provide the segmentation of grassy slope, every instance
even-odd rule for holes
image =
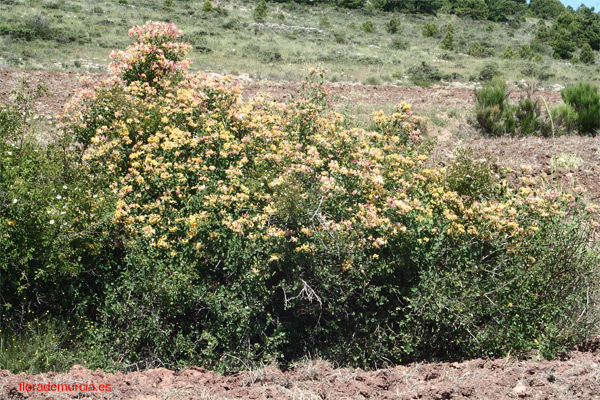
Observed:
[[[450,15],[428,16],[398,14],[402,28],[394,36],[385,30],[385,23],[392,17],[391,13],[344,10],[331,7],[309,7],[292,3],[269,3],[269,15],[266,22],[277,26],[257,26],[251,17],[255,2],[228,0],[212,3],[227,12],[203,12],[203,1],[173,1],[173,8],[165,9],[162,1],[129,1],[128,5],[115,1],[97,2],[90,0],[11,0],[0,3],[0,26],[6,32],[21,27],[27,29],[41,24],[50,30],[49,40],[24,40],[5,35],[0,50],[0,68],[67,70],[98,72],[105,70],[110,50],[128,45],[126,34],[129,27],[150,20],[166,20],[174,22],[185,32],[185,39],[194,44],[194,68],[203,71],[243,74],[272,79],[299,80],[313,67],[324,67],[329,71],[328,80],[377,84],[381,83],[410,84],[407,69],[424,62],[437,66],[444,74],[456,73],[461,76],[452,79],[464,82],[475,81],[485,64],[495,63],[508,80],[533,79],[541,71],[554,75],[542,84],[547,87],[554,83],[566,84],[579,80],[598,81],[599,67],[579,65],[553,59],[549,48],[543,53],[541,62],[522,60],[504,60],[499,57],[507,44],[517,46],[530,42],[534,35],[537,19],[528,19],[517,28],[502,23],[462,20]],[[495,55],[487,58],[477,58],[466,55],[472,42],[487,42]],[[439,48],[446,26],[450,23],[455,27],[456,51],[444,51]],[[436,37],[424,38],[420,30],[427,21],[439,25],[441,33]],[[368,34],[359,28],[368,19],[373,22],[376,31]],[[307,30],[294,27],[315,28]]]

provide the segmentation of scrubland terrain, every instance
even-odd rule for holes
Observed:
[[[386,12],[373,8],[347,9],[326,1],[316,6],[291,2],[269,2],[265,18],[254,18],[255,3],[230,0],[215,2],[209,12],[200,1],[128,1],[11,0],[1,3],[0,33],[4,36],[4,45],[0,50],[0,68],[93,72],[105,72],[110,51],[128,45],[126,33],[131,26],[153,20],[174,22],[185,33],[183,38],[195,47],[191,55],[194,70],[241,75],[272,80],[297,81],[303,79],[312,67],[323,67],[329,71],[325,80],[369,84],[410,85],[420,83],[470,87],[495,70],[511,81],[537,81],[546,89],[561,87],[582,80],[598,82],[598,65],[579,62],[580,43],[566,43],[569,58],[554,58],[558,45],[539,31],[542,24],[552,33],[553,19],[522,10],[510,14],[490,15],[490,19],[463,19],[461,11],[438,7],[438,15]],[[594,40],[595,33],[575,31],[565,34],[565,39],[574,40],[582,35]],[[416,71],[423,63],[436,70],[434,74],[423,76]],[[441,45],[450,28],[454,38],[450,50]],[[563,23],[572,29],[581,29],[576,21],[567,20]],[[595,22],[585,20],[585,28],[593,31]],[[594,54],[599,49],[591,41]],[[390,28],[390,20],[394,20],[394,28]],[[505,54],[508,45],[513,51]]]
[[[437,14],[423,9],[388,10],[388,2],[341,2],[322,4],[166,1],[112,2],[11,0],[2,4],[0,64],[0,305],[0,397],[11,399],[392,399],[599,399],[600,254],[598,250],[600,186],[600,102],[595,29],[598,16],[588,9],[564,10],[550,0],[529,6],[510,0],[435,1]],[[110,384],[111,392],[26,392],[21,384]],[[558,42],[551,36],[562,29],[571,29],[573,43]]]

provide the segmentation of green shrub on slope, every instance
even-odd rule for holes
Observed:
[[[172,24],[152,23],[131,30],[138,41],[124,52],[114,54],[113,76],[98,86],[87,85],[68,107],[63,120],[64,136],[78,138],[69,151],[84,154],[77,168],[94,191],[72,201],[92,203],[90,211],[75,207],[71,220],[91,229],[49,246],[83,258],[73,269],[79,278],[64,281],[66,295],[61,301],[69,310],[85,310],[88,325],[78,330],[77,347],[89,357],[89,366],[135,365],[143,367],[192,363],[225,369],[242,368],[253,362],[290,361],[311,353],[345,364],[373,367],[412,359],[494,355],[540,349],[549,355],[588,335],[594,328],[597,293],[597,258],[588,240],[592,235],[586,223],[594,209],[584,210],[571,196],[544,190],[531,178],[512,186],[488,174],[485,163],[463,159],[467,165],[477,165],[476,184],[468,184],[471,177],[427,164],[430,147],[420,138],[420,121],[403,102],[391,114],[375,113],[373,132],[347,126],[342,116],[329,110],[325,87],[312,80],[285,105],[260,96],[244,101],[231,78],[186,73],[188,46],[175,43],[180,33]],[[51,284],[53,278],[43,276],[45,265],[36,257],[24,276]],[[3,227],[12,225],[14,208],[4,207],[0,219]],[[16,278],[24,262],[16,259],[2,268]],[[1,183],[3,192],[25,184],[14,177]],[[22,235],[34,235],[45,222],[34,222]],[[11,230],[2,240],[17,244]],[[7,152],[2,147],[1,162],[6,166]],[[100,247],[102,257],[90,258]]]

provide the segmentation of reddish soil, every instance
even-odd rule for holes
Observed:
[[[339,103],[365,103],[373,110],[386,105],[394,105],[404,101],[412,105],[415,111],[424,111],[434,109],[468,109],[474,106],[473,90],[469,89],[445,87],[433,87],[429,88],[419,87],[406,87],[386,85],[378,86],[369,85],[336,83],[328,85],[330,92]],[[244,85],[246,94],[254,94],[260,92],[267,92],[276,99],[285,99],[293,90],[298,88],[299,84],[287,82],[278,82],[256,81]],[[550,105],[561,101],[560,92],[550,92],[534,91],[531,97],[543,96]],[[512,91],[509,96],[513,100],[517,100],[527,95],[526,91]]]
[[[89,370],[76,364],[67,374],[51,373],[35,375],[15,374],[0,370],[0,398],[5,399],[97,399],[170,400],[180,399],[209,400],[242,399],[391,399],[399,400],[418,399],[562,399],[600,399],[600,342],[590,342],[584,351],[573,351],[560,360],[551,361],[503,359],[490,360],[478,359],[458,363],[414,364],[370,371],[355,369],[333,369],[327,362],[315,361],[302,363],[285,372],[273,367],[226,376],[195,367],[176,372],[165,369],[156,369],[124,374],[118,372],[114,374]],[[79,384],[110,385],[111,392],[26,392],[20,390],[20,382],[27,384]]]
[[[339,103],[364,103],[374,110],[378,107],[385,105],[394,105],[403,100],[412,105],[417,112],[432,109],[467,109],[473,107],[473,90],[469,89],[442,87],[431,88],[415,87],[379,86],[340,83],[329,85],[331,93]],[[53,96],[37,104],[37,111],[49,115],[56,114],[80,85],[80,78],[88,76],[99,80],[107,76],[102,74],[83,74],[71,72],[21,71],[0,69],[0,98],[5,98],[24,78],[32,87],[41,83],[47,87]],[[287,82],[257,81],[241,81],[244,88],[244,95],[250,96],[259,92],[265,92],[279,100],[285,99],[299,87],[299,83]],[[537,91],[532,94],[536,97],[542,95],[551,105],[560,101],[560,92],[541,92]],[[515,100],[526,95],[525,91],[513,91],[510,98]]]
[[[460,363],[415,364],[374,371],[334,369],[324,361],[307,362],[284,372],[272,367],[226,376],[196,368],[190,368],[179,372],[157,369],[140,372],[110,374],[75,366],[66,374],[51,373],[36,375],[14,374],[0,370],[0,399],[194,399],[213,400],[236,399],[506,399],[514,398],[539,399],[600,399],[600,340],[588,344],[583,350],[570,352],[564,359],[551,361],[505,359],[493,360],[473,360]],[[523,165],[530,165],[529,174],[545,176],[549,185],[558,184],[567,189],[580,185],[587,189],[589,198],[600,202],[600,138],[572,136],[547,139],[534,137],[489,139],[480,137],[460,119],[453,119],[451,134],[435,149],[434,160],[443,164],[460,137],[463,144],[475,148],[480,155],[488,152],[503,166],[516,169]],[[468,113],[473,106],[473,91],[469,89],[349,85],[336,84],[330,87],[338,103],[365,103],[373,109],[403,101],[413,104],[416,111],[459,109]],[[39,100],[35,106],[38,115],[51,116],[57,113],[79,85],[80,74],[60,72],[0,70],[0,99],[5,99],[24,77],[32,86],[42,82],[54,96]],[[19,392],[19,383],[70,383],[111,384],[111,392]],[[299,84],[261,81],[245,83],[244,96],[266,91],[277,99],[285,99]],[[578,165],[553,170],[551,159],[563,155],[579,157]],[[540,92],[551,105],[560,101],[560,94],[556,92]],[[511,96],[514,100],[526,94],[514,91]],[[99,80],[104,75],[94,75]]]
[[[530,176],[541,177],[543,185],[569,192],[573,191],[596,204],[600,203],[600,137],[562,136],[554,139],[550,138],[531,137],[515,138],[485,138],[477,137],[462,141],[461,144],[473,148],[476,155],[494,160],[498,165]],[[457,144],[458,140],[451,140],[438,144],[433,155],[433,161],[443,165],[447,163],[454,148]],[[569,165],[562,160],[572,160],[575,164]]]

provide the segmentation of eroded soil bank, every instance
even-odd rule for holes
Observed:
[[[50,373],[37,375],[15,374],[0,370],[0,399],[108,399],[163,400],[188,399],[201,400],[250,399],[329,399],[335,400],[354,399],[489,399],[600,399],[600,340],[590,342],[579,350],[568,353],[560,360],[517,360],[513,358],[490,360],[479,359],[462,362],[431,364],[420,363],[372,371],[356,369],[335,369],[323,361],[302,362],[285,372],[273,367],[224,376],[199,368],[190,368],[177,372],[166,369],[155,369],[138,372],[110,374],[99,370],[92,371],[81,366],[73,366],[67,374]],[[101,385],[110,385],[110,392],[91,391],[29,392],[19,390],[21,382],[28,384],[93,384],[97,388]]]

